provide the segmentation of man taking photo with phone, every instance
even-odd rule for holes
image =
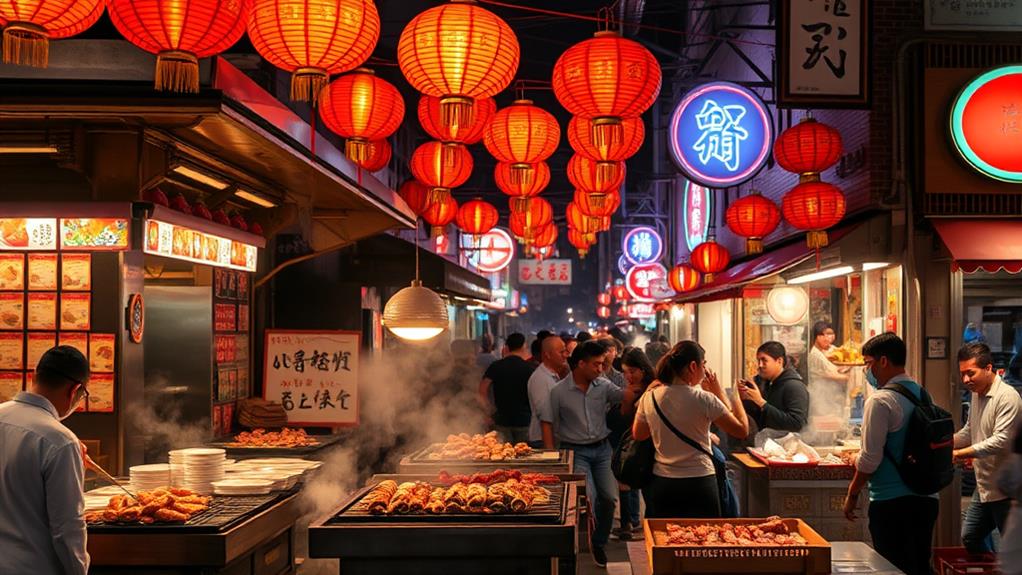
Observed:
[[[757,351],[757,374],[752,382],[745,380],[739,381],[738,391],[750,419],[756,421],[757,429],[753,432],[765,429],[799,432],[807,424],[809,412],[809,392],[799,373],[786,365],[786,350],[780,342],[769,341],[762,344]]]

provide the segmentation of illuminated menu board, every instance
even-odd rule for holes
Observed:
[[[145,237],[144,252],[150,254],[214,266],[252,272],[256,271],[258,247],[240,241],[232,240],[178,225],[147,218],[145,222]]]
[[[63,250],[126,250],[129,246],[129,220],[125,218],[0,218],[0,250],[17,250],[21,251],[42,250],[55,250],[59,248]]]

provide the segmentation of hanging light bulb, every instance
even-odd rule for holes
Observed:
[[[423,286],[419,276],[419,252],[418,241],[416,241],[415,277],[410,286],[402,289],[387,301],[383,314],[383,324],[396,336],[402,339],[412,341],[425,341],[437,336],[448,327],[449,321],[446,304],[436,292]]]

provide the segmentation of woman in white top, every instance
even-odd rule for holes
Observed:
[[[647,518],[712,518],[721,516],[714,465],[711,458],[678,437],[666,426],[654,407],[654,398],[664,414],[676,429],[711,452],[710,424],[739,439],[745,439],[749,430],[748,420],[741,401],[731,399],[723,390],[715,374],[705,368],[705,351],[695,341],[681,341],[657,365],[657,380],[639,400],[632,436],[638,441],[652,437],[656,450],[653,481],[644,491],[647,503]]]

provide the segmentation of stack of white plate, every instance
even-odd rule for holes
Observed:
[[[166,464],[149,464],[129,467],[130,482],[134,491],[143,490],[152,490],[163,487],[168,487],[171,483],[171,472],[170,465]]]
[[[171,485],[178,487],[182,485],[184,480],[184,453],[186,449],[169,450],[169,463],[171,470]]]
[[[239,478],[237,479],[224,479],[213,483],[214,493],[220,495],[258,495],[267,494],[274,488],[274,481],[266,479],[248,478]]]
[[[191,448],[181,450],[180,456],[183,462],[182,480],[178,482],[180,486],[203,494],[213,493],[213,482],[224,479],[226,456],[225,450],[216,448]]]

